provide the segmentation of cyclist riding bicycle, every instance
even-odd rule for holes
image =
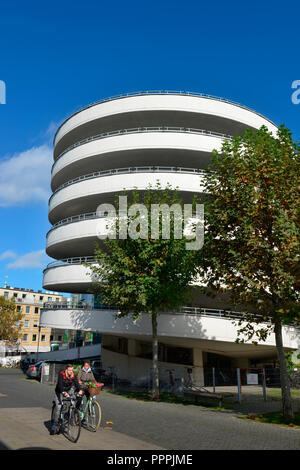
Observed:
[[[92,382],[96,382],[94,375],[91,369],[89,360],[85,360],[83,367],[79,372],[77,376],[78,381],[81,387],[81,388],[85,393],[88,397],[88,393],[87,391],[88,387],[88,383]]]
[[[74,373],[73,366],[70,364],[68,364],[65,369],[58,374],[58,379],[57,384],[55,390],[55,404],[54,419],[51,427],[50,434],[53,435],[56,433],[58,422],[62,405],[62,401],[63,397],[68,397],[71,390],[75,390],[79,395],[83,395],[83,390],[81,390],[79,383]]]

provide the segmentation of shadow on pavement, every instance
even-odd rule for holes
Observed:
[[[45,447],[41,447],[35,446],[37,447],[29,447],[19,448],[15,450],[19,451],[34,450],[48,450],[46,451],[52,450],[52,449]]]
[[[43,423],[46,429],[50,432],[51,426],[51,420],[46,420],[48,421],[44,421],[44,423]]]
[[[26,447],[15,449],[15,450],[19,451],[34,450],[48,450],[46,451],[53,450],[47,447],[37,446],[33,446],[31,447]],[[1,441],[0,442],[0,451],[5,450],[13,451],[14,449],[12,449],[5,444]]]
[[[5,445],[1,440],[0,442],[0,450],[10,450],[10,448]]]

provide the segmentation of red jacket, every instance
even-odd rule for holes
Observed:
[[[66,375],[65,370],[64,370],[59,373],[58,378],[57,384],[55,390],[56,393],[69,392],[69,391],[73,386],[77,392],[80,390],[80,386],[76,376],[74,373],[73,377],[69,378]]]

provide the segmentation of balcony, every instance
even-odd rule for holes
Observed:
[[[66,216],[71,217],[81,213],[96,211],[98,206],[102,203],[115,203],[115,195],[123,193],[124,187],[128,191],[135,189],[143,191],[150,185],[155,188],[158,179],[163,187],[169,184],[177,188],[181,193],[184,202],[191,202],[194,193],[201,193],[203,190],[203,183],[204,173],[202,169],[166,166],[144,166],[140,167],[129,167],[97,172],[85,175],[68,181],[59,187],[52,195],[49,200],[49,221],[54,224],[58,222]],[[139,175],[137,179],[132,178],[133,173]]]
[[[158,318],[158,333],[159,341],[169,344],[193,346],[204,350],[238,354],[245,357],[258,357],[262,355],[275,355],[275,337],[273,333],[269,336],[265,342],[259,342],[256,347],[250,341],[243,344],[234,344],[237,337],[237,328],[232,321],[240,319],[240,312],[184,306],[176,312],[162,312]],[[118,309],[114,307],[103,307],[98,309],[85,307],[70,306],[64,309],[50,304],[42,309],[41,323],[46,326],[67,329],[75,329],[89,331],[97,331],[103,334],[116,335],[126,337],[133,337],[145,341],[151,341],[152,332],[150,316],[142,313],[139,320],[134,320],[131,316],[123,317],[118,317]],[[298,349],[299,329],[293,326],[285,326],[283,330],[283,337],[284,345],[287,350]]]
[[[88,172],[111,169],[119,167],[121,162],[123,166],[137,166],[150,165],[155,166],[164,165],[181,166],[183,162],[188,166],[195,168],[205,168],[210,160],[213,149],[220,150],[224,139],[231,139],[230,135],[198,129],[165,126],[163,127],[152,127],[125,129],[99,134],[74,143],[61,153],[57,158],[52,167],[52,181],[51,185],[53,190],[68,180]]]
[[[267,126],[272,132],[276,132],[276,126],[269,120],[260,114],[247,107],[229,100],[201,93],[195,93],[179,91],[145,91],[116,96],[93,103],[79,110],[67,119],[59,128],[55,137],[55,158],[67,148],[75,142],[82,140],[98,133],[100,128],[103,132],[109,132],[129,127],[176,126],[194,128],[198,127],[216,132],[233,135],[239,134],[247,128],[257,129],[263,125]]]

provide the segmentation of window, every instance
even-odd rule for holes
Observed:
[[[26,298],[26,294],[22,294],[22,297],[23,299]]]
[[[21,312],[21,306],[19,305],[17,305],[16,310],[17,308],[17,312]]]
[[[13,294],[14,298],[17,298],[18,294],[16,293]]]
[[[32,336],[32,342],[36,342],[37,340],[37,336],[38,335],[34,334]]]
[[[24,326],[25,328],[29,328],[29,320],[25,320],[24,322]]]
[[[39,299],[41,302],[43,300],[43,296],[40,296]]]
[[[39,314],[39,308],[37,307],[35,307],[34,313],[37,314]]]
[[[33,325],[34,328],[38,328],[39,325],[37,324],[39,323],[38,320],[34,320]]]
[[[126,338],[118,338],[118,352],[125,354],[128,354],[128,339]]]
[[[53,335],[50,335],[50,341],[53,341]]]
[[[52,301],[52,297],[48,297],[48,302],[51,302]]]
[[[62,336],[60,334],[58,337],[58,341],[62,341]]]
[[[46,336],[47,335],[43,334],[41,336],[41,342],[45,342],[46,340]]]
[[[7,301],[9,293],[8,292],[4,292],[4,297]]]
[[[26,306],[26,314],[29,314],[30,312],[30,306]]]
[[[55,301],[58,302],[61,300],[58,298],[56,298]]]
[[[23,335],[23,340],[24,342],[28,341],[28,335],[26,334]]]

